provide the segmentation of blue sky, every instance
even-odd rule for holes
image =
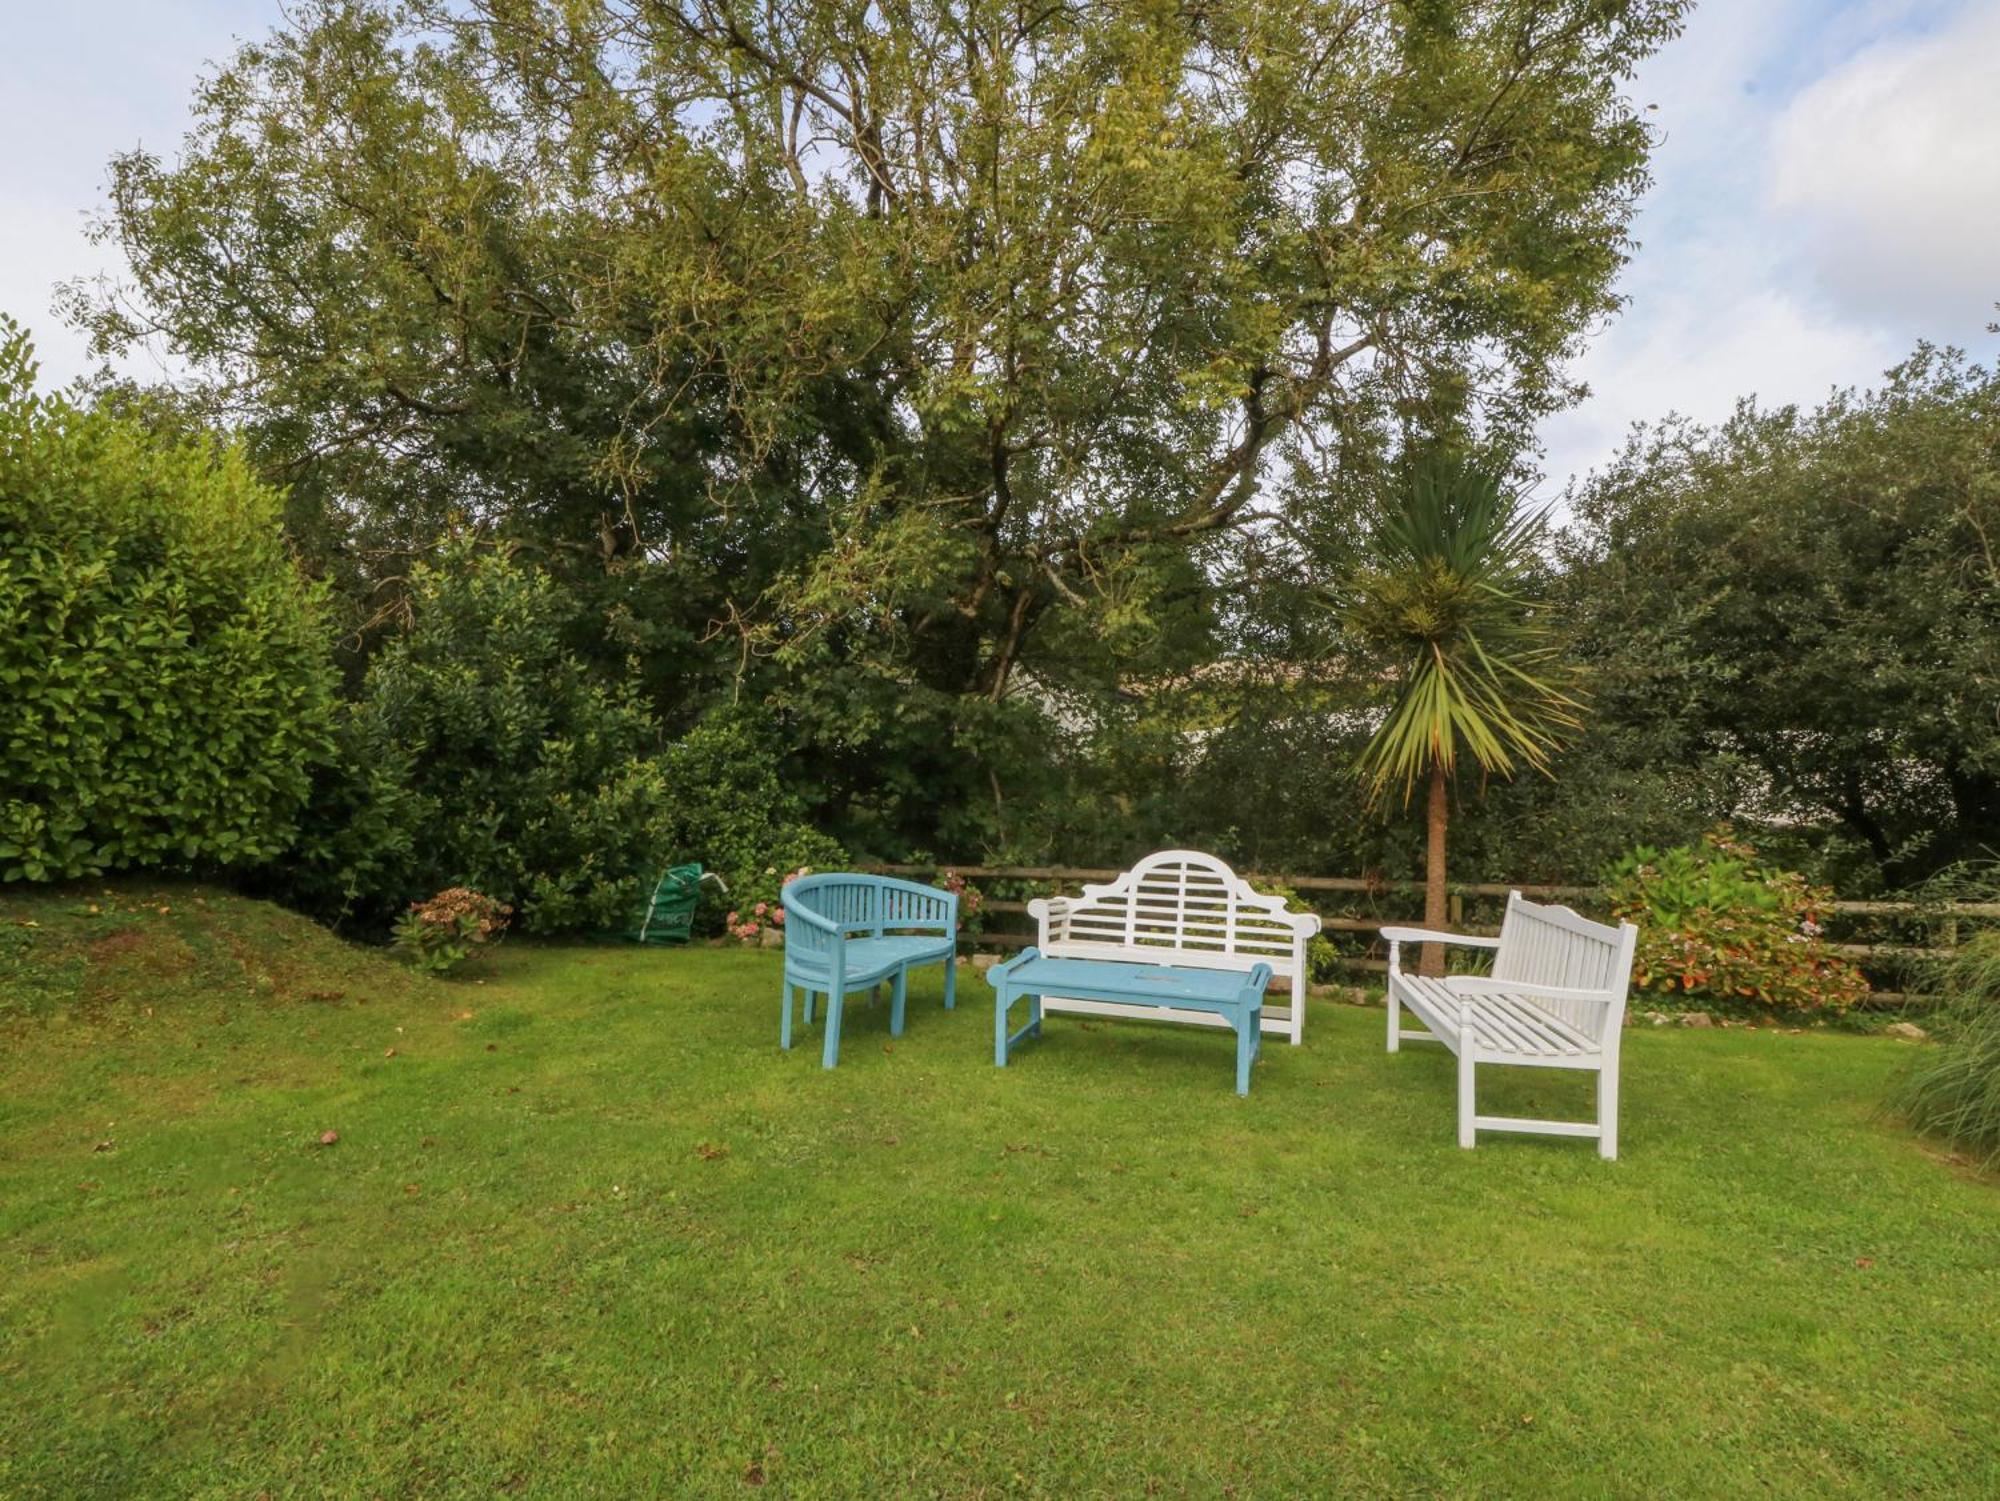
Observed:
[[[2000,345],[1988,332],[2000,281],[2000,0],[1706,0],[1683,37],[1648,65],[1631,89],[1665,133],[1635,235],[1642,245],[1620,283],[1629,305],[1599,333],[1577,368],[1594,390],[1587,402],[1545,425],[1547,490],[1614,453],[1630,423],[1676,410],[1707,420],[1725,415],[1738,395],[1812,403],[1836,385],[1867,384],[1922,338],[1964,346],[1989,360]],[[54,284],[69,276],[117,270],[110,254],[86,242],[83,224],[101,201],[107,158],[136,144],[171,155],[183,130],[190,91],[205,64],[274,22],[279,0],[93,0],[61,8],[5,0],[10,44],[0,56],[0,137],[13,148],[0,164],[0,306],[36,330],[46,383],[63,383],[87,367],[82,342],[49,311]]]

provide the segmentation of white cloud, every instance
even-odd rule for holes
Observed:
[[[1693,276],[1683,291],[1651,301],[1645,317],[1623,325],[1594,346],[1578,367],[1594,393],[1589,401],[1550,420],[1543,428],[1544,466],[1553,483],[1540,493],[1551,500],[1566,479],[1608,461],[1622,446],[1633,422],[1651,422],[1675,413],[1709,424],[1727,417],[1740,397],[1756,397],[1761,405],[1818,402],[1837,384],[1866,383],[1907,351],[1906,346],[1879,331],[1832,320],[1777,287],[1728,285],[1719,272]]]
[[[1630,92],[1639,103],[1657,103],[1662,139],[1652,158],[1656,181],[1634,225],[1642,248],[1619,281],[1628,303],[1575,366],[1592,391],[1584,404],[1543,424],[1545,495],[1615,455],[1633,423],[1679,413],[1712,423],[1747,395],[1766,405],[1818,403],[1836,386],[1873,384],[1921,338],[1957,344],[1990,359],[2000,346],[1983,328],[2000,293],[2000,223],[1974,218],[1999,203],[2000,135],[1991,122],[1999,97],[2000,0],[1775,0],[1698,8],[1686,34],[1643,67]]]
[[[1855,318],[1947,339],[1970,318],[1988,316],[2000,294],[2000,3],[1973,4],[1928,36],[1880,40],[1798,93],[1776,125],[1772,158],[1773,203],[1803,229],[1801,262],[1837,309]]]
[[[0,0],[6,8],[6,46],[0,49],[0,138],[9,144],[0,166],[0,309],[26,325],[36,338],[44,386],[62,385],[91,368],[83,334],[64,325],[52,310],[56,286],[72,278],[119,273],[124,263],[115,248],[90,244],[85,226],[103,206],[108,163],[113,154],[140,146],[172,156],[185,129],[193,86],[208,60],[229,55],[237,37],[260,34],[281,17],[279,0],[129,0],[32,6]],[[129,365],[142,379],[162,374],[154,361],[141,357]]]

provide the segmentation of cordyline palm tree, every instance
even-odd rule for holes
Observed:
[[[1497,476],[1455,455],[1431,455],[1413,463],[1407,485],[1376,514],[1367,532],[1360,563],[1349,578],[1344,622],[1385,666],[1396,696],[1356,766],[1378,799],[1399,787],[1406,807],[1422,784],[1428,787],[1425,924],[1440,929],[1446,918],[1446,839],[1450,793],[1462,756],[1469,755],[1483,776],[1511,776],[1523,764],[1547,774],[1550,755],[1578,723],[1572,673],[1561,660],[1552,624],[1527,593],[1545,516],[1526,509]],[[1442,973],[1443,949],[1426,944],[1421,969],[1426,975]]]

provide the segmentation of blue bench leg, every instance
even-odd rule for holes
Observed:
[[[814,1023],[816,1015],[816,992],[807,986],[803,991],[803,1016],[804,1024],[809,1026]]]
[[[826,1027],[823,1049],[823,1068],[831,1069],[837,1066],[844,998],[840,990],[831,990],[828,995]]]
[[[891,1035],[898,1038],[903,1034],[905,1018],[907,994],[907,968],[897,970],[892,987]]]
[[[955,981],[957,962],[955,950],[945,958],[944,992],[944,1009],[951,1010],[955,1008]]]
[[[786,1050],[790,1050],[792,1043],[792,1034],[793,988],[788,980],[783,984],[783,1004],[781,1026],[781,1047]]]
[[[1038,993],[1030,996],[1030,1019],[1031,1035],[1039,1038],[1042,1032],[1043,1012],[1043,997]]]
[[[1013,999],[1009,988],[1003,985],[996,991],[995,1010],[995,1066],[1004,1067],[1008,1064],[1008,1012]]]
[[[1241,1096],[1247,1096],[1249,1089],[1251,1066],[1258,1048],[1261,1020],[1253,1011],[1247,1016],[1239,1016],[1237,1024],[1238,1043],[1237,1052],[1237,1093]]]

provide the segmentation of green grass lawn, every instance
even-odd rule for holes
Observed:
[[[2000,1493],[2000,1194],[1878,1115],[1904,1045],[1852,1036],[1638,1029],[1627,1036],[1623,1161],[1603,1164],[1589,1144],[1508,1137],[1457,1150],[1449,1056],[1430,1048],[1383,1054],[1380,1012],[1320,1003],[1300,1048],[1269,1044],[1242,1101],[1225,1035],[1057,1017],[1005,1072],[992,1067],[990,990],[966,972],[956,1013],[939,1010],[936,972],[914,988],[907,1036],[890,1042],[885,1006],[851,1011],[841,1068],[821,1071],[816,1027],[790,1055],[779,1052],[775,954],[509,945],[459,981],[423,982],[267,907],[184,887],[0,899],[0,1495],[39,1496],[796,1495],[1974,1495]],[[1518,1071],[1481,1108],[1588,1113],[1589,1080]]]

